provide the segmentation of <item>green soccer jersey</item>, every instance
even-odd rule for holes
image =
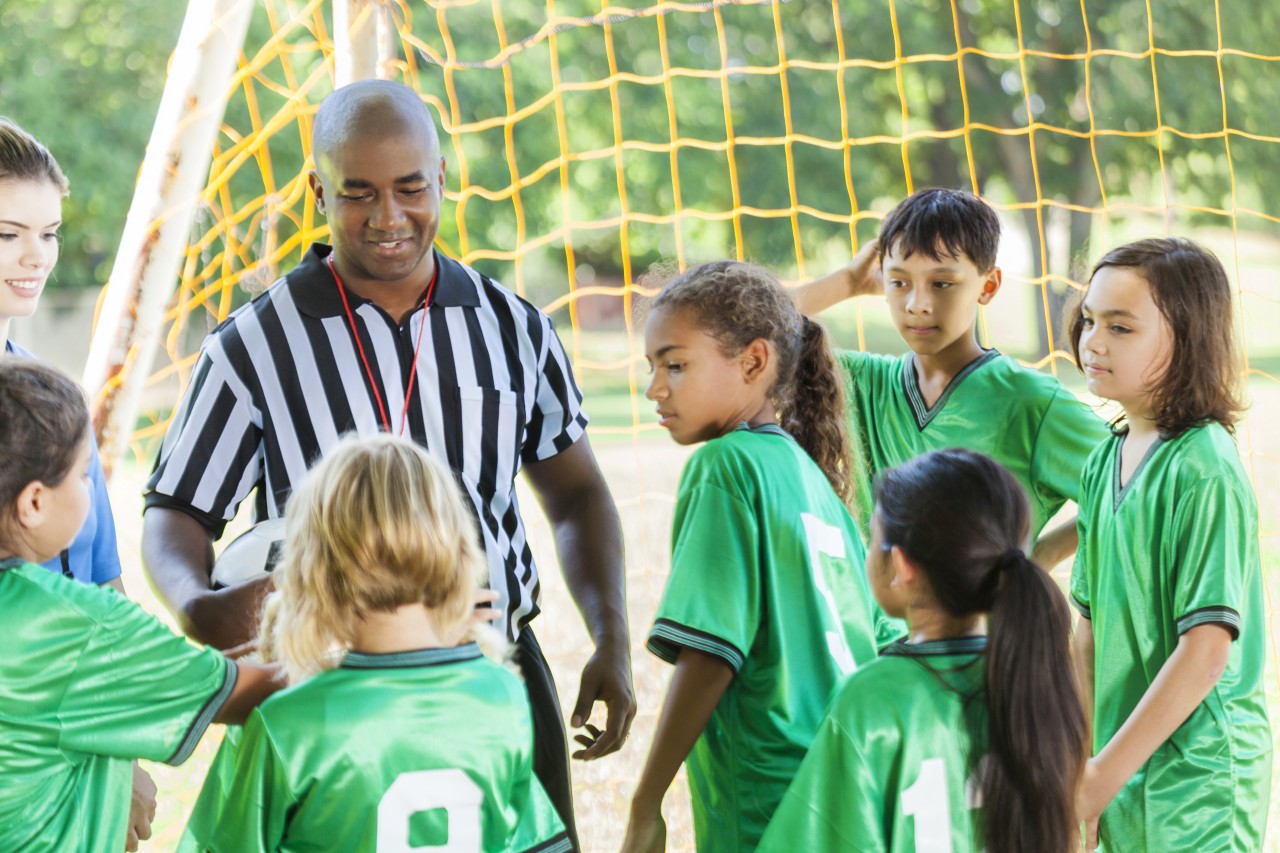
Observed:
[[[722,658],[736,674],[686,761],[699,850],[752,850],[806,751],[839,680],[875,658],[883,617],[870,594],[864,571],[865,551],[851,518],[818,467],[789,435],[774,425],[751,430],[744,427],[705,444],[690,459],[681,477],[673,525],[671,571],[647,648],[669,663],[686,647]]]
[[[1220,425],[1211,424],[1154,445],[1121,488],[1119,484],[1120,454],[1125,436],[1115,436],[1094,451],[1084,470],[1079,521],[1080,543],[1072,576],[1071,595],[1084,616],[1090,619],[1094,638],[1094,751],[1104,747],[1128,718],[1178,644],[1181,634],[1198,625],[1216,622],[1234,635],[1226,668],[1210,694],[1132,778],[1103,813],[1099,833],[1110,853],[1153,851],[1260,851],[1269,799],[1271,740],[1262,684],[1266,628],[1255,500],[1231,437]]]
[[[843,350],[837,357],[847,377],[848,402],[854,443],[854,472],[858,503],[857,520],[864,535],[868,534],[872,505],[872,484],[875,474],[933,450],[963,448],[988,455],[1010,470],[1026,490],[1032,507],[1031,537],[1033,541],[1067,500],[1077,500],[1081,470],[1089,453],[1109,435],[1105,423],[1050,375],[1022,367],[1011,358],[991,349],[959,372],[931,408],[926,407],[918,385],[913,352],[896,357]]]
[[[32,564],[10,559],[0,563],[0,621],[8,638],[0,673],[0,850],[118,853],[126,838],[132,778],[131,763],[135,757],[175,764],[185,760],[234,687],[236,669],[221,654],[210,649],[196,649],[116,591],[73,581]]]
[[[341,665],[271,697],[254,712],[241,733],[230,737],[216,757],[178,850],[229,853],[340,850],[350,853],[443,849],[498,853],[526,851],[567,851],[572,848],[559,818],[533,772],[533,732],[528,697],[520,678],[469,645],[386,654],[347,653]]]
[[[879,853],[916,853],[922,851],[977,853],[983,849],[980,805],[974,772],[986,751],[985,636],[890,646],[880,658],[851,676],[834,699],[798,774],[786,793],[758,849],[780,853],[836,853],[840,851],[875,851]]]

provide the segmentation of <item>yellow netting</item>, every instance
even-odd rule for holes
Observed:
[[[1280,194],[1262,182],[1266,157],[1280,165],[1280,123],[1269,117],[1276,99],[1262,97],[1280,57],[1262,52],[1267,24],[1213,2],[1171,4],[946,0],[916,3],[797,2],[529,3],[400,0],[389,6],[399,31],[396,76],[422,93],[442,128],[449,186],[440,243],[447,252],[496,276],[556,316],[589,401],[618,399],[596,415],[595,440],[630,439],[638,457],[648,452],[652,423],[630,310],[637,279],[657,256],[684,265],[718,255],[750,256],[798,282],[846,259],[897,198],[925,183],[941,182],[982,192],[1006,218],[1006,287],[982,320],[983,339],[1068,378],[1074,371],[1055,331],[1062,289],[1079,287],[1068,223],[1083,214],[1090,258],[1126,238],[1170,231],[1194,235],[1217,249],[1237,285],[1255,412],[1240,441],[1263,507],[1264,555],[1280,554],[1280,465],[1273,419],[1280,415],[1280,381],[1263,367],[1280,358],[1275,269]],[[333,47],[327,3],[263,0],[242,58],[166,338],[167,362],[151,377],[157,407],[135,434],[135,450],[148,458],[193,364],[199,339],[234,307],[295,263],[306,244],[328,234],[305,189],[308,138],[316,104],[332,89]],[[886,340],[873,303],[834,313],[851,346]]]

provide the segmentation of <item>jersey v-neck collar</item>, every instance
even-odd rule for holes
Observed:
[[[1118,511],[1123,499],[1129,492],[1159,447],[1165,443],[1164,436],[1158,436],[1144,454],[1129,477],[1127,482],[1121,485],[1121,474],[1123,447],[1129,436],[1127,432],[1118,441],[1113,467],[1113,512]]]
[[[952,638],[914,643],[903,640],[896,642],[884,649],[881,656],[923,657],[948,655],[981,654],[987,650],[987,636],[981,636]]]
[[[757,427],[752,427],[745,421],[741,421],[734,431],[746,431],[754,434],[765,435],[774,435],[793,440],[793,437],[776,423],[764,424]]]
[[[440,665],[472,660],[482,657],[481,650],[476,643],[470,642],[455,647],[422,649],[398,652],[375,654],[352,651],[346,652],[340,667],[346,669],[385,669],[423,667]]]
[[[903,359],[900,378],[903,391],[912,410],[919,431],[923,431],[929,424],[943,409],[949,398],[965,379],[974,372],[1000,355],[999,351],[993,348],[985,351],[959,371],[949,382],[932,407],[926,406],[914,367],[915,359],[914,354],[909,354]]]

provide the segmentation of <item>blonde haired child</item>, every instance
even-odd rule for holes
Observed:
[[[450,473],[409,440],[383,434],[343,439],[308,475],[288,504],[285,555],[265,611],[259,647],[265,658],[283,663],[295,684],[255,712],[242,732],[221,749],[192,815],[181,849],[229,851],[292,849],[385,850],[445,843],[482,851],[569,850],[569,840],[532,771],[533,734],[528,698],[518,676],[483,655],[472,637],[472,608],[485,567],[474,525]]]

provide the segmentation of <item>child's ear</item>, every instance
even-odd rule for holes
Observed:
[[[982,305],[986,305],[990,303],[1000,288],[1002,283],[1002,270],[998,267],[992,267],[992,269],[985,275],[978,301]]]
[[[19,525],[26,529],[38,527],[45,521],[47,497],[47,487],[40,481],[32,481],[21,490],[15,502],[15,517]]]
[[[763,338],[756,338],[745,347],[738,358],[742,368],[744,381],[750,384],[758,381],[766,375],[773,361],[773,351],[768,341]]]
[[[922,575],[919,568],[915,565],[899,546],[893,546],[890,551],[890,561],[893,571],[893,576],[890,580],[889,585],[894,588],[901,590],[905,590],[913,586]]]

